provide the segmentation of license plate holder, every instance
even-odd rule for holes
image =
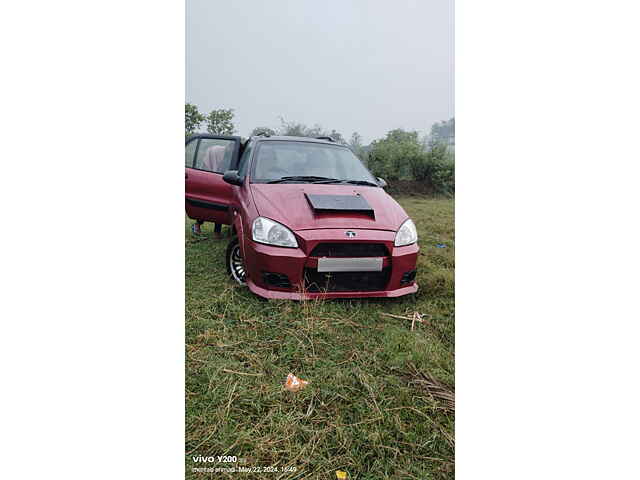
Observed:
[[[355,272],[382,271],[383,258],[379,257],[338,258],[323,257],[318,259],[318,272]]]

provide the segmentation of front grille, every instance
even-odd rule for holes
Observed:
[[[311,253],[310,257],[385,257],[389,255],[387,248],[384,244],[376,243],[356,243],[348,242],[346,243],[321,243],[316,246]]]
[[[387,267],[378,272],[318,272],[316,268],[305,268],[305,289],[310,292],[318,292],[322,291],[333,292],[362,291],[373,291],[384,290],[388,283],[391,272],[391,267]]]

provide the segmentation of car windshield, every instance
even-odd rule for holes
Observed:
[[[254,165],[252,181],[256,183],[284,183],[288,182],[317,183],[336,183],[351,182],[377,186],[377,181],[361,162],[348,148],[321,143],[294,141],[272,141],[261,142]]]

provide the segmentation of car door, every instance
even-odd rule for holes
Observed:
[[[237,169],[241,140],[238,136],[206,135],[202,134],[190,137],[186,140],[185,151],[185,206],[187,215],[193,219],[224,224],[231,224],[229,206],[231,202],[233,191],[231,185],[222,180],[225,170]]]

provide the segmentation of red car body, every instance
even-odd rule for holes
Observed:
[[[409,217],[401,206],[379,186],[366,185],[311,183],[259,183],[252,181],[252,164],[256,159],[259,145],[269,141],[321,143],[343,148],[330,141],[297,137],[252,137],[244,145],[238,137],[198,135],[187,139],[186,180],[186,211],[191,218],[231,225],[234,236],[231,244],[241,256],[246,284],[253,293],[265,298],[301,300],[320,297],[329,298],[396,297],[416,292],[418,288],[415,278],[419,248],[417,242],[403,246],[394,246],[397,231]],[[273,246],[255,241],[252,235],[253,222],[259,217],[277,222],[292,231],[298,247]],[[227,141],[227,164],[223,165],[226,173],[205,171],[197,168],[204,144]],[[316,195],[339,200],[353,198],[363,199],[373,212],[316,209],[311,199]],[[375,260],[378,271],[357,271],[357,267],[345,267],[346,271],[319,271],[319,263],[338,258],[337,264],[354,265]],[[235,257],[228,251],[228,264]],[[245,175],[238,178],[238,168]]]

